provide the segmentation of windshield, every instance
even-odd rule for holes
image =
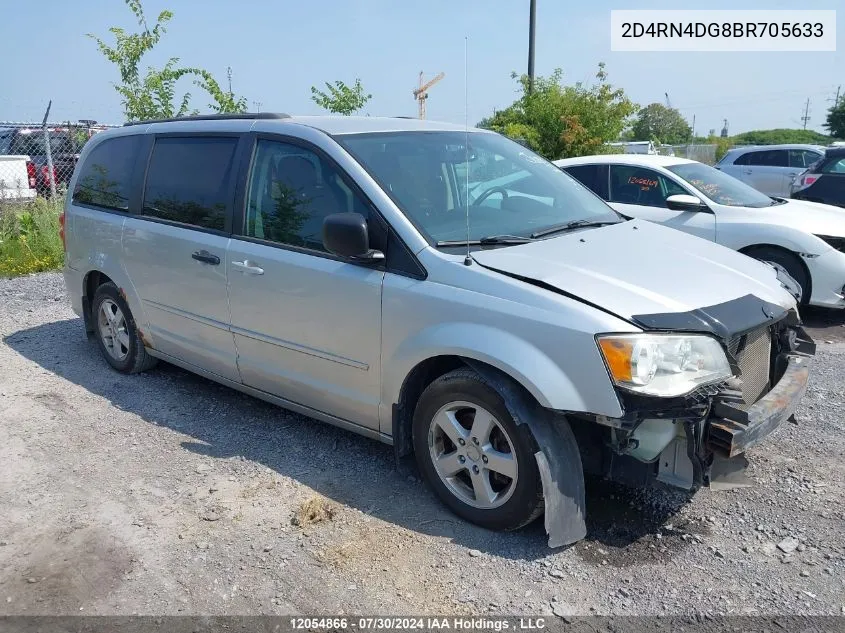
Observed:
[[[21,154],[33,156],[41,156],[46,155],[46,149],[43,131],[37,130],[32,131],[23,131],[15,136],[10,149],[10,154]],[[48,132],[50,140],[51,153],[56,154],[69,154],[78,153],[79,149],[78,145],[67,132],[53,131]]]
[[[526,238],[550,228],[580,220],[591,222],[617,222],[621,217],[581,184],[541,157],[512,141],[494,133],[470,132],[468,148],[466,132],[423,132],[373,133],[341,136],[337,139],[367,170],[415,225],[433,242],[467,241],[467,204],[469,208],[469,241],[478,241],[495,236]]]
[[[706,197],[720,205],[760,208],[775,205],[774,200],[739,180],[705,164],[697,163],[687,163],[666,167],[669,171],[673,172]]]

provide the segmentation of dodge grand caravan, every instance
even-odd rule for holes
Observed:
[[[126,374],[146,370],[162,359],[249,394],[392,445],[400,462],[414,454],[420,472],[439,498],[460,517],[492,529],[517,529],[543,513],[552,547],[584,537],[584,472],[643,485],[656,480],[691,490],[709,483],[718,463],[738,459],[793,414],[806,389],[813,344],[802,329],[788,274],[713,243],[647,221],[626,219],[576,181],[539,156],[495,133],[417,120],[260,114],[200,117],[137,123],[99,134],[86,145],[74,175],[63,219],[66,254],[65,279],[74,307],[111,367]]]

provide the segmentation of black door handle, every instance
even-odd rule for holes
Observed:
[[[199,261],[213,265],[220,265],[220,258],[217,256],[212,254],[205,250],[201,250],[192,254],[192,258]]]

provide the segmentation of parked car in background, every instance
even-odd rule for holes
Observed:
[[[809,169],[795,178],[792,188],[792,198],[845,207],[845,146],[841,147],[832,147],[827,149],[823,158],[817,162]]]
[[[441,500],[459,516],[492,529],[516,529],[544,512],[552,546],[575,542],[586,535],[583,471],[639,484],[656,479],[689,489],[707,483],[714,460],[732,460],[789,418],[805,393],[814,346],[803,331],[788,281],[774,269],[718,245],[646,222],[630,222],[540,156],[493,132],[427,121],[370,117],[294,117],[265,113],[192,117],[134,124],[93,136],[85,148],[64,207],[65,279],[71,301],[110,366],[122,373],[142,372],[160,358],[254,396],[393,445],[398,458],[415,454],[420,473]]]
[[[792,183],[795,177],[807,169],[814,163],[823,157],[825,148],[817,145],[785,144],[781,145],[743,147],[730,149],[714,167],[742,181],[768,196],[789,197]]]
[[[803,304],[845,309],[845,212],[835,207],[803,201],[769,197],[720,171],[698,162],[680,158],[656,156],[602,155],[558,160],[556,164],[589,188],[622,214],[655,222],[725,245],[757,259],[779,264],[800,284]]]
[[[651,155],[658,154],[657,148],[652,141],[629,141],[627,142],[607,142],[605,145],[626,154],[646,154]]]
[[[28,155],[35,169],[35,189],[39,195],[48,195],[51,190],[51,180],[55,181],[56,188],[68,184],[79,156],[80,145],[72,131],[65,128],[48,128],[53,172],[49,170],[44,132],[41,128],[6,128],[0,134],[4,139],[0,146],[0,155]]]
[[[0,155],[0,204],[7,202],[22,202],[34,199],[36,195],[35,182],[35,168],[29,156],[21,155]]]

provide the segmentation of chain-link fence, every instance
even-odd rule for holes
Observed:
[[[70,179],[82,148],[89,138],[98,132],[113,126],[96,124],[92,121],[47,123],[35,122],[0,122],[0,202],[9,203],[30,201],[39,196],[50,197],[63,193]]]
[[[657,147],[657,152],[662,155],[673,156],[693,160],[711,165],[716,162],[716,154],[717,146],[714,144],[689,144],[685,145],[662,145]]]

